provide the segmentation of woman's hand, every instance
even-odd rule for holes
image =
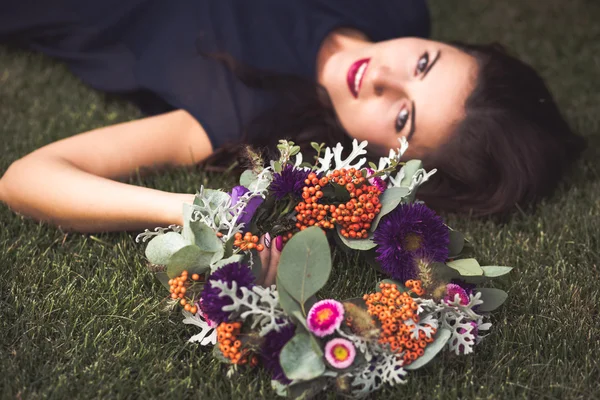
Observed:
[[[193,195],[173,193],[121,183],[113,180],[131,176],[143,169],[170,166],[187,166],[202,161],[212,153],[212,146],[202,126],[187,112],[179,110],[173,112],[94,130],[61,140],[46,146],[14,162],[0,180],[0,201],[4,202],[15,211],[39,220],[51,222],[67,229],[85,232],[136,230],[172,224],[181,224],[183,203],[193,201]]]
[[[261,274],[256,283],[265,287],[268,287],[276,283],[277,271],[282,249],[283,249],[283,237],[279,236],[273,239],[268,233],[261,237],[259,243],[263,244],[264,250],[259,253],[262,266]]]

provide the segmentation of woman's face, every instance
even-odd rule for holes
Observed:
[[[464,104],[472,90],[477,70],[476,60],[471,56],[451,46],[438,42],[415,38],[402,38],[378,43],[363,42],[363,45],[350,46],[343,50],[335,52],[325,63],[319,74],[319,82],[327,89],[341,124],[351,136],[359,140],[368,140],[371,148],[385,154],[389,149],[398,147],[398,137],[405,136],[410,144],[406,157],[417,158],[441,145],[450,134],[454,125],[464,117]]]

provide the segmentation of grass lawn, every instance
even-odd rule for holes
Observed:
[[[590,140],[590,148],[569,179],[574,185],[567,191],[565,187],[531,214],[517,214],[506,224],[449,215],[448,223],[467,234],[477,248],[481,262],[517,267],[502,287],[510,293],[509,302],[493,316],[492,334],[479,346],[477,354],[458,358],[447,354],[412,375],[407,385],[381,390],[379,398],[589,398],[600,396],[600,282],[600,170],[599,166],[600,122],[600,23],[600,4],[591,0],[430,0],[436,40],[500,41],[537,68],[548,81],[571,125]],[[195,328],[182,325],[180,313],[166,314],[159,310],[164,288],[144,269],[143,246],[135,243],[133,233],[85,235],[62,232],[54,227],[27,220],[0,206],[0,331],[0,393],[3,398],[198,398],[247,399],[276,397],[265,374],[251,372],[230,380],[224,379],[224,368],[205,350],[185,343]],[[140,117],[139,113],[129,105],[109,100],[81,84],[65,67],[42,56],[0,48],[0,175],[15,160],[40,146],[88,129]],[[234,185],[235,176],[224,177],[198,170],[175,170],[137,180],[133,182],[165,190],[194,192],[202,183],[215,187]],[[338,259],[334,276],[324,293],[329,296],[351,297],[372,289],[378,275],[353,261]]]

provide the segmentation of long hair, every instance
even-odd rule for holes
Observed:
[[[444,144],[423,157],[424,167],[438,169],[432,180],[420,188],[418,196],[436,210],[471,213],[479,216],[504,213],[513,209],[518,205],[525,207],[552,193],[556,187],[560,177],[585,148],[585,140],[571,131],[561,114],[544,82],[531,67],[511,56],[499,45],[470,45],[453,42],[453,45],[476,59],[478,70],[475,86],[465,104],[465,118],[459,122]],[[294,140],[305,151],[311,151],[310,142],[324,142],[331,146],[340,141],[346,148],[352,141],[337,119],[334,109],[325,89],[314,81],[295,76],[273,74],[240,64],[228,55],[210,55],[227,66],[247,86],[276,92],[280,100],[277,105],[258,116],[245,127],[244,136],[253,138],[251,145],[273,150],[278,140],[284,138]]]

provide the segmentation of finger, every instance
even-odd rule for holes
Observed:
[[[256,282],[259,285],[263,285],[270,265],[271,253],[270,249],[271,245],[271,238],[268,232],[260,237],[259,243],[263,245],[264,247],[263,251],[259,252],[259,256],[261,263],[261,270],[260,275]]]
[[[269,286],[276,283],[277,272],[280,259],[281,255],[281,251],[283,248],[283,236],[279,236],[274,240],[275,244],[271,246],[271,253],[269,267],[265,281],[264,286],[268,287]]]

